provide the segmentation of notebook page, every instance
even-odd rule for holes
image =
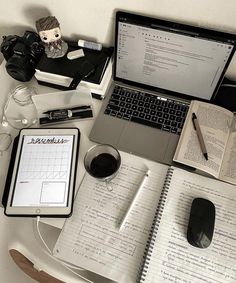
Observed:
[[[122,164],[118,174],[111,183],[113,191],[109,193],[104,183],[98,181],[86,174],[75,199],[73,215],[66,222],[54,248],[54,255],[59,258],[118,282],[135,282],[142,258],[158,201],[161,192],[168,167],[164,165],[159,164],[130,155],[126,153],[121,153]],[[148,167],[151,171],[141,190],[133,208],[128,217],[123,228],[119,233],[119,223],[127,210],[130,203]]]
[[[236,267],[235,269],[236,256],[236,187],[232,185],[175,168],[173,174],[160,225],[157,233],[156,242],[153,248],[151,259],[149,263],[146,278],[143,282],[157,283],[162,282],[189,283],[223,283],[236,281]],[[197,197],[207,198],[214,203],[216,208],[216,213],[215,230],[211,244],[208,248],[202,249],[191,246],[187,241],[186,234],[192,200]]]

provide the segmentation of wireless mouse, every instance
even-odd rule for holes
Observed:
[[[190,244],[195,247],[202,248],[207,248],[210,244],[211,243],[214,231],[215,219],[215,208],[214,204],[210,201],[206,199],[202,198],[195,198],[192,203],[189,220],[187,232],[187,239]]]

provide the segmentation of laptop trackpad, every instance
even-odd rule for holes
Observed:
[[[178,135],[174,135],[167,132],[164,132],[154,128],[149,127],[134,123],[127,123],[126,127],[122,131],[118,144],[118,148],[124,151],[132,153],[136,155],[142,156],[149,159],[164,163],[171,164],[176,147],[179,137]]]

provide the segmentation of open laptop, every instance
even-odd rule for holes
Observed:
[[[198,99],[212,102],[235,50],[236,39],[235,35],[143,16],[120,11],[116,15],[114,66],[113,83],[104,101],[100,112],[90,133],[90,139],[95,142],[110,144],[121,150],[135,154],[153,160],[167,164],[171,164],[188,108],[191,99]]]

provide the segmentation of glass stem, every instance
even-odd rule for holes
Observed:
[[[111,192],[113,189],[109,181],[105,181],[106,185],[108,191]]]

